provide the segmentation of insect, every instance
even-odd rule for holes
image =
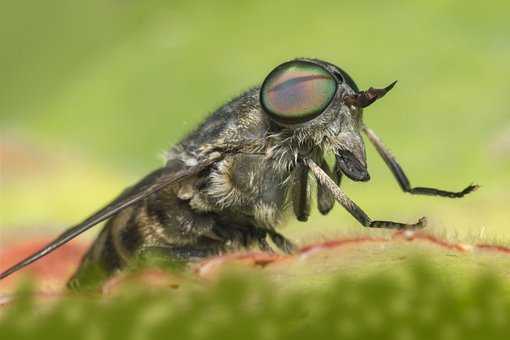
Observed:
[[[344,175],[354,181],[369,181],[369,176],[362,133],[366,135],[389,168],[403,191],[412,194],[459,198],[478,188],[471,184],[459,193],[424,187],[413,187],[399,164],[375,133],[363,123],[363,110],[390,91],[396,82],[384,88],[361,91],[349,75],[339,67],[322,60],[301,58],[283,63],[271,71],[260,86],[252,88],[215,111],[195,130],[167,152],[165,164],[122,193],[109,204],[82,222],[67,230],[44,248],[0,274],[0,280],[44,256],[93,226],[106,220],[106,224],[84,257],[78,269],[70,281],[70,286],[79,287],[88,272],[100,272],[103,279],[126,266],[131,259],[155,252],[169,261],[191,261],[239,249],[256,246],[265,251],[272,251],[268,239],[283,252],[291,253],[296,246],[276,230],[286,212],[292,210],[298,221],[307,221],[311,208],[311,183],[315,178],[318,210],[326,215],[338,201],[362,226],[370,228],[412,229],[425,227],[426,219],[422,218],[415,223],[373,220],[339,188]],[[325,159],[328,154],[335,158],[331,166]]]

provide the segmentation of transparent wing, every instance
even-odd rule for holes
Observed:
[[[164,167],[156,170],[128,189],[110,203],[80,223],[69,228],[54,240],[38,251],[4,271],[0,275],[0,280],[6,277],[45,256],[97,224],[106,220],[124,209],[154,193],[159,191],[169,185],[174,184],[188,177],[196,175],[208,167],[222,156],[220,153],[214,153],[208,158],[203,160],[192,166],[188,166],[184,162],[177,160],[171,161]]]

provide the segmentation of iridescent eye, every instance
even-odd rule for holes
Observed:
[[[260,97],[262,106],[267,113],[275,120],[282,123],[300,123],[311,119],[319,115],[329,104],[335,95],[337,88],[337,82],[329,72],[324,68],[314,63],[305,61],[290,61],[279,66],[272,71],[264,81],[261,88]]]
[[[359,89],[357,85],[347,72],[337,67],[340,73],[340,76],[345,82],[354,92],[358,93],[359,91]]]

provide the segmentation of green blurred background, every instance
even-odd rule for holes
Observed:
[[[436,0],[409,2],[397,1],[134,1],[108,0],[72,1],[71,0],[2,2],[0,13],[0,120],[1,150],[0,225],[4,233],[15,230],[58,230],[85,217],[131,183],[162,164],[162,152],[185,135],[210,112],[245,89],[260,82],[274,66],[290,58],[302,56],[325,59],[346,69],[362,88],[385,85],[398,78],[399,83],[389,96],[366,110],[365,120],[394,152],[415,185],[457,190],[474,181],[483,187],[462,201],[404,195],[371,146],[367,144],[371,183],[345,183],[345,191],[374,218],[412,221],[423,215],[430,217],[430,230],[471,240],[475,237],[505,242],[510,240],[510,214],[508,210],[510,175],[510,83],[509,76],[510,45],[509,2],[502,0],[486,1]],[[302,243],[344,232],[362,232],[356,222],[338,206],[327,218],[314,211],[306,225],[290,219],[285,233]]]

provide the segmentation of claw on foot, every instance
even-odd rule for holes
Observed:
[[[427,218],[425,217],[421,217],[416,224],[410,226],[412,230],[413,229],[421,229],[425,227],[426,227],[427,223]]]
[[[480,187],[480,185],[476,184],[470,184],[469,186],[465,188],[462,192],[462,195],[465,195],[475,191],[479,189]]]

